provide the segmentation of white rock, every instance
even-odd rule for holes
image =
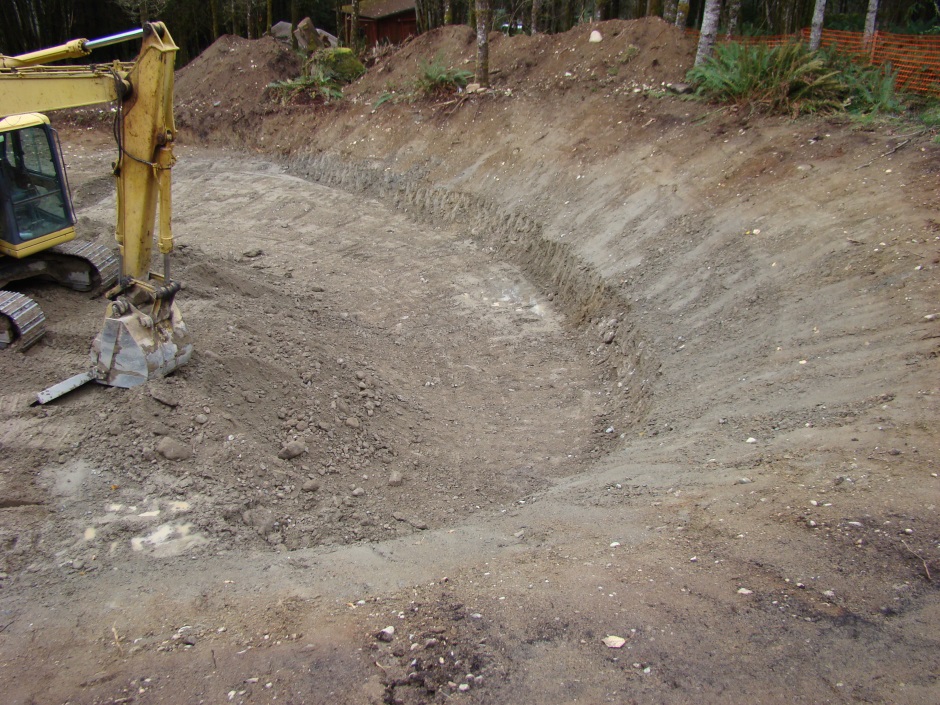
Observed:
[[[614,648],[619,649],[626,643],[626,639],[618,636],[608,635],[602,640],[605,645],[609,648]]]
[[[753,594],[753,591],[749,589],[742,587],[737,590],[737,593],[743,595],[749,595]]]
[[[600,32],[596,30],[591,32],[589,40],[590,43],[600,43],[602,40],[602,36]]]

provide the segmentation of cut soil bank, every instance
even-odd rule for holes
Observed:
[[[174,189],[183,311],[198,346],[193,363],[169,380],[130,392],[89,388],[49,409],[28,409],[29,393],[80,368],[103,305],[40,285],[29,289],[50,315],[50,340],[25,354],[0,355],[5,376],[0,525],[3,543],[0,662],[12,702],[592,702],[695,703],[937,702],[940,552],[938,413],[938,148],[923,134],[820,120],[794,122],[721,110],[666,95],[662,83],[681,80],[694,50],[686,37],[659,21],[601,23],[556,36],[497,38],[493,45],[494,90],[482,95],[397,103],[425,60],[463,67],[473,52],[471,31],[455,26],[424,35],[374,66],[337,105],[278,105],[265,98],[264,86],[297,70],[292,55],[271,40],[222,39],[178,75],[178,117],[185,134]],[[85,236],[108,237],[113,201],[102,178],[110,156],[97,132],[72,130],[64,135]]]

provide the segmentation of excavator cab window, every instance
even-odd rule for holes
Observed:
[[[0,133],[0,235],[6,242],[15,245],[56,232],[74,224],[75,220],[68,194],[68,189],[58,150],[55,132],[47,125],[36,125]]]

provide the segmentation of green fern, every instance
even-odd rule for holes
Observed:
[[[447,67],[439,56],[433,62],[421,62],[421,73],[415,83],[415,92],[424,96],[446,93],[452,93],[466,86],[473,77],[473,73],[469,71]]]
[[[712,59],[689,71],[689,80],[697,86],[697,94],[712,100],[749,106],[756,110],[797,115],[802,113],[825,112],[840,109],[844,101],[844,88],[838,79],[839,72],[828,66],[824,57],[800,44],[794,43],[771,47],[764,45],[746,46],[735,42],[718,46]]]

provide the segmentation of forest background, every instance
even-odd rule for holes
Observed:
[[[6,0],[0,4],[0,54],[14,55],[61,43],[74,38],[98,38],[139,26],[145,21],[159,19],[167,22],[180,49],[177,67],[185,65],[224,33],[256,39],[278,21],[296,22],[309,16],[318,27],[338,35],[345,0],[147,0]],[[686,9],[685,26],[692,29],[701,27],[706,0],[691,0],[687,3],[667,0],[491,0],[493,30],[529,33],[535,20],[540,31],[552,33],[566,31],[576,24],[594,20],[633,19],[656,14],[672,20],[678,4],[680,13]],[[726,0],[722,4],[722,31],[734,24],[741,35],[790,34],[810,25],[816,0]],[[940,0],[898,0],[880,3],[877,29],[899,33],[940,33]],[[419,27],[422,31],[446,24],[474,24],[474,0],[417,0]],[[869,0],[828,0],[825,22],[826,28],[862,31]],[[130,58],[134,47],[127,45],[95,52],[96,62],[117,58]]]

